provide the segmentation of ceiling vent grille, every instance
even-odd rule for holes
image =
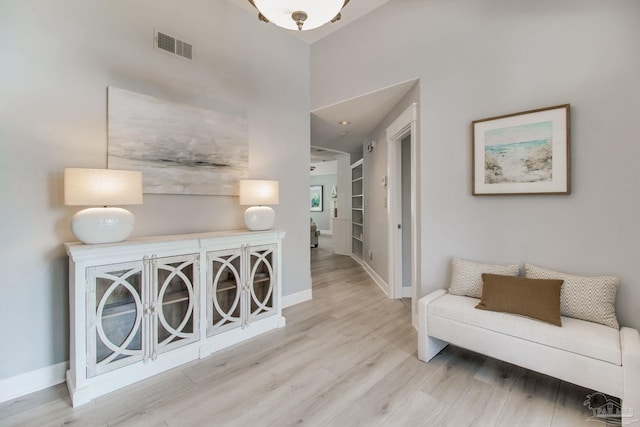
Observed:
[[[193,60],[193,45],[190,43],[170,35],[163,31],[155,30],[154,33],[154,49],[172,54],[188,60]]]

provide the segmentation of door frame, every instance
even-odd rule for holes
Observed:
[[[386,130],[388,162],[387,209],[388,213],[389,297],[394,299],[403,298],[402,269],[402,230],[397,227],[402,221],[401,147],[401,141],[410,134],[411,174],[411,275],[412,325],[417,326],[417,314],[418,280],[420,276],[419,249],[418,209],[419,203],[419,181],[418,176],[419,168],[417,138],[417,103],[412,103]]]

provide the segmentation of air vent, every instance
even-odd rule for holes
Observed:
[[[176,40],[176,54],[190,60],[192,59],[192,45],[188,43],[184,42],[180,40]]]
[[[161,51],[176,55],[188,60],[193,60],[193,45],[183,40],[181,40],[174,36],[170,35],[163,31],[155,30],[154,33],[154,48]]]

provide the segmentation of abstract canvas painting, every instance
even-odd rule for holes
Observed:
[[[507,194],[569,194],[570,189],[569,136],[569,104],[474,121],[472,125],[473,144],[472,185],[474,195]]]
[[[108,93],[108,167],[114,169],[137,170],[143,173],[143,193],[210,195],[238,195],[239,180],[248,178],[248,124],[246,119],[215,111],[165,100],[109,86]]]

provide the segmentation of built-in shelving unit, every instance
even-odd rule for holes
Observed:
[[[364,224],[364,192],[363,169],[363,160],[361,159],[353,164],[351,167],[351,175],[352,181],[351,185],[352,201],[352,213],[351,217],[352,221],[351,233],[352,239],[352,254],[361,259],[363,258],[363,246]]]

